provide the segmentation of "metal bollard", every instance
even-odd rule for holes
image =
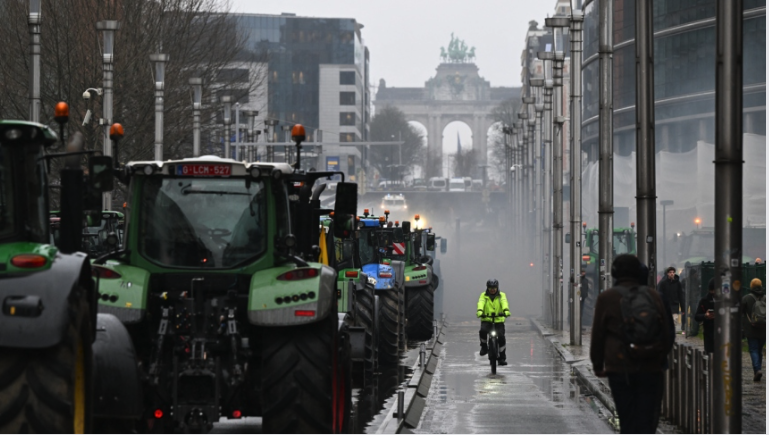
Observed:
[[[707,368],[708,372],[707,389],[707,420],[706,418],[707,425],[707,429],[706,433],[713,433],[713,400],[714,370],[714,363],[713,354],[708,354]]]
[[[692,416],[692,379],[691,375],[692,369],[692,353],[693,349],[686,344],[684,354],[684,394],[683,398],[684,402],[684,409],[685,409],[682,421],[682,426],[688,433],[692,432],[691,424]]]
[[[437,341],[438,335],[438,331],[437,320],[434,319],[433,321],[433,325],[434,333],[433,332],[434,341]]]
[[[672,352],[667,354],[668,365],[668,369],[664,373],[664,390],[663,394],[662,415],[665,419],[670,419],[671,391],[671,373],[673,370],[673,361]]]
[[[671,413],[670,420],[675,426],[679,423],[678,418],[680,414],[680,406],[681,402],[679,392],[679,383],[680,375],[679,371],[680,367],[680,354],[679,350],[680,346],[678,343],[675,343],[672,350],[673,363],[671,367]]]
[[[405,415],[404,409],[405,403],[405,391],[401,389],[397,391],[397,411],[395,417],[399,420],[403,420]]]
[[[425,344],[423,342],[421,345],[420,343],[419,359],[419,363],[420,369],[424,370],[426,362],[425,360],[426,352]]]

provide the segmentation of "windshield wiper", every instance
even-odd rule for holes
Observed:
[[[189,190],[183,189],[182,192],[183,195],[194,194],[206,194],[229,195],[237,195],[250,196],[250,193],[235,192],[225,191],[212,191],[208,190],[204,191]]]

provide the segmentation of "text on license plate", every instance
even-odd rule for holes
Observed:
[[[186,164],[177,166],[176,175],[187,176],[230,176],[231,172],[231,165],[207,164]]]

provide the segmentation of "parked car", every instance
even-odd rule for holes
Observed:
[[[465,180],[461,178],[454,178],[450,179],[449,184],[448,191],[451,192],[462,192],[466,191],[466,187]]]
[[[431,177],[428,183],[427,190],[434,191],[443,191],[447,190],[447,179],[440,177]]]

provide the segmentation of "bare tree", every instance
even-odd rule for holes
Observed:
[[[70,104],[69,132],[80,131],[85,135],[87,149],[102,149],[103,129],[94,122],[82,127],[83,114],[89,109],[97,116],[101,114],[101,99],[95,96],[88,103],[81,98],[85,89],[102,87],[102,36],[95,26],[100,20],[118,20],[121,27],[116,33],[114,64],[114,100],[113,121],[122,123],[127,134],[120,147],[120,161],[152,159],[154,154],[154,98],[153,71],[148,54],[161,52],[171,56],[166,68],[164,99],[164,158],[191,157],[191,91],[188,80],[195,75],[204,79],[204,103],[211,103],[211,84],[217,83],[218,89],[229,85],[220,81],[221,72],[237,64],[266,62],[266,54],[246,45],[247,39],[227,12],[229,1],[210,0],[42,0],[41,71],[42,104],[41,119],[48,124],[53,122],[53,106],[60,100]],[[4,25],[0,29],[0,118],[26,119],[27,115],[28,62],[27,0],[7,0],[0,4]],[[214,126],[210,123],[212,112],[221,110],[217,105],[205,104],[202,111],[204,137]],[[260,87],[264,80],[264,73],[249,76],[246,84],[239,83],[239,89],[247,88],[247,93]]]
[[[401,140],[405,143],[402,147],[392,146],[382,146],[372,147],[369,157],[369,161],[380,173],[388,178],[398,179],[404,168],[395,166],[401,164],[406,166],[421,165],[424,159],[426,148],[423,144],[423,135],[414,127],[408,124],[404,113],[398,108],[388,106],[380,110],[370,123],[371,140],[376,141],[396,141]]]
[[[491,111],[491,116],[494,121],[492,134],[488,137],[491,143],[489,164],[490,164],[494,173],[504,181],[504,174],[508,168],[505,168],[506,162],[506,154],[502,129],[504,125],[512,126],[517,119],[517,114],[520,108],[521,102],[519,98],[512,98],[501,103]]]

